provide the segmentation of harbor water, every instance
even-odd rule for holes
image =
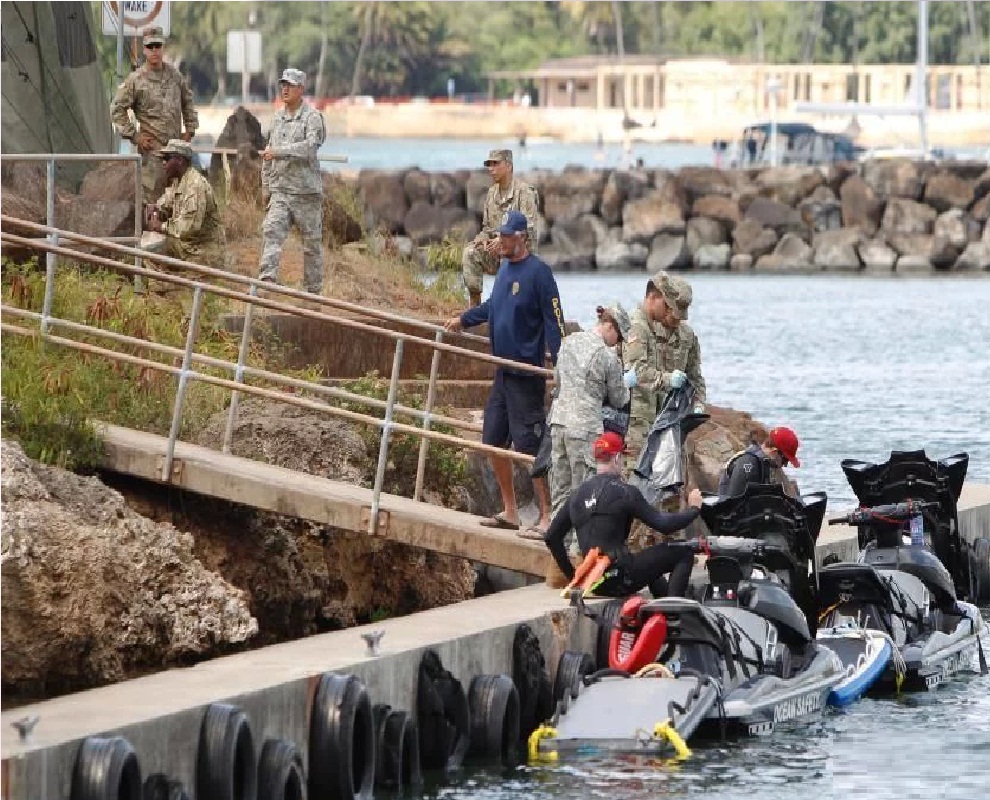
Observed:
[[[892,448],[923,448],[935,458],[966,450],[971,455],[970,480],[990,483],[990,280],[979,278],[930,278],[904,279],[837,276],[753,276],[701,274],[689,276],[695,293],[689,322],[699,334],[710,402],[750,411],[760,422],[789,424],[800,437],[801,470],[789,470],[804,491],[827,490],[831,509],[850,507],[854,500],[838,465],[843,457],[884,460]],[[662,797],[691,797],[736,800],[863,798],[867,800],[985,800],[990,794],[990,677],[978,675],[975,662],[970,673],[961,674],[935,692],[878,700],[866,699],[842,711],[829,711],[816,725],[778,731],[770,737],[698,746],[690,760],[675,766],[612,759],[462,772],[443,785],[427,787],[425,796],[455,800],[508,800],[512,798],[635,800]],[[617,298],[630,309],[643,295],[645,274],[558,274],[557,278],[566,315],[586,326],[593,322],[595,305]]]

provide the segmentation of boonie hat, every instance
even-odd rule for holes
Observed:
[[[193,151],[191,145],[183,139],[170,139],[165,146],[159,152],[159,156],[164,159],[173,154],[185,157],[192,162],[193,158]]]
[[[606,461],[616,455],[626,453],[624,438],[614,431],[607,431],[595,439],[592,446],[594,458],[601,461]]]
[[[156,43],[164,45],[165,39],[163,29],[160,27],[151,27],[143,30],[143,44],[146,45]]]
[[[506,215],[499,229],[499,233],[503,235],[512,235],[526,232],[528,228],[528,222],[524,214],[517,210],[511,210]]]
[[[494,163],[501,162],[513,163],[513,155],[511,150],[507,149],[494,149],[489,152],[488,158],[484,162],[484,166],[489,166]]]
[[[287,83],[298,86],[304,86],[306,82],[306,76],[304,72],[295,68],[287,68],[283,70],[278,83]]]
[[[783,457],[785,461],[796,468],[800,468],[800,462],[796,455],[799,444],[798,439],[794,431],[786,427],[775,427],[768,432],[768,443],[779,451]]]
[[[668,306],[679,320],[686,320],[688,316],[688,309],[692,301],[693,293],[689,283],[682,278],[670,276],[667,272],[659,272],[649,280],[663,296]]]
[[[629,316],[625,309],[617,301],[612,304],[607,306],[600,306],[596,309],[600,318],[605,313],[614,321],[623,341],[628,338],[631,327],[631,321]]]

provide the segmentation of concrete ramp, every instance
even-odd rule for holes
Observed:
[[[185,442],[176,443],[170,484],[192,492],[360,533],[368,531],[371,516],[372,490],[228,454]],[[543,543],[519,538],[514,532],[481,527],[480,517],[384,493],[380,495],[378,537],[540,577],[544,576],[551,558]],[[161,483],[167,448],[167,438],[113,425],[100,425],[100,434],[104,441],[103,469]]]

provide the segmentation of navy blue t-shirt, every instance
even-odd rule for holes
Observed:
[[[564,320],[557,286],[549,265],[532,254],[517,262],[502,260],[489,297],[485,302],[464,312],[459,319],[465,328],[488,322],[492,355],[544,367],[546,350],[549,350],[554,365],[564,334]]]

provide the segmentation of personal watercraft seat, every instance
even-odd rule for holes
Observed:
[[[879,570],[870,565],[839,563],[823,568],[819,576],[820,597],[823,608],[827,611],[837,608],[844,617],[852,617],[862,626],[887,632],[899,644],[916,637],[923,628],[929,612],[930,596],[924,584],[914,576],[903,572]]]
[[[883,571],[894,570],[912,575],[925,584],[940,609],[951,612],[955,609],[957,596],[953,580],[947,569],[935,554],[922,548],[901,545],[890,548],[877,548],[870,546],[863,553],[863,562]]]

